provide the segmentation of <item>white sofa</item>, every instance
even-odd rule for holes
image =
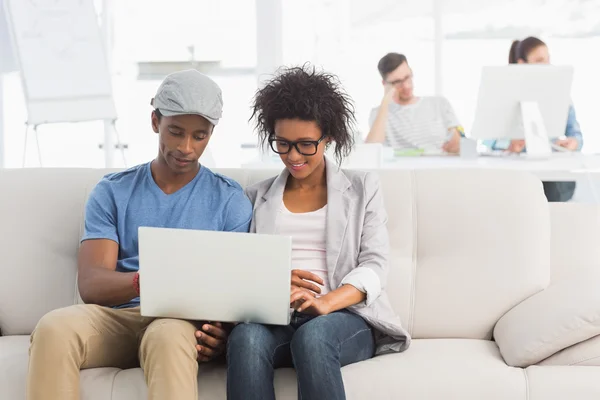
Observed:
[[[564,303],[560,298],[569,287],[569,279],[591,276],[600,269],[600,210],[594,205],[546,203],[539,180],[516,172],[480,170],[379,171],[388,211],[391,243],[390,276],[387,292],[414,341],[404,353],[384,355],[342,369],[349,399],[430,399],[497,400],[600,399],[600,336],[594,333],[600,324],[593,293],[574,293],[564,316],[552,313]],[[0,170],[0,331],[0,400],[24,400],[29,336],[40,317],[51,310],[81,301],[76,290],[76,255],[82,230],[84,203],[91,188],[107,170],[75,169]],[[81,371],[82,400],[121,400],[144,399],[147,392],[141,369],[124,370],[106,368]],[[199,377],[199,399],[225,399],[225,369],[202,365]],[[276,374],[277,399],[297,399],[294,370],[279,370]],[[245,185],[273,175],[273,171],[217,170]],[[566,282],[566,287],[549,293],[547,306],[534,302],[550,288]],[[568,348],[542,360],[550,348],[555,352],[561,346]],[[514,364],[523,364],[524,368],[506,365],[505,356]]]

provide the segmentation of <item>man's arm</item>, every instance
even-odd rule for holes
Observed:
[[[236,232],[248,232],[249,230],[253,212],[253,207],[251,201],[241,189],[240,191],[235,193],[229,200],[226,206],[226,215],[224,229],[225,231]]]
[[[453,108],[448,100],[444,97],[440,97],[440,111],[441,111],[443,120],[448,132],[448,137],[442,148],[446,152],[455,154],[460,152],[460,145],[461,133],[459,129],[460,125]]]
[[[579,123],[577,120],[575,112],[573,105],[570,105],[568,113],[568,117],[565,134],[566,138],[561,140],[555,141],[558,145],[572,151],[581,151],[583,144],[583,137]]]
[[[134,272],[124,273],[116,271],[117,259],[119,247],[117,243],[108,239],[85,240],[81,245],[78,257],[78,285],[81,298],[85,303],[96,304],[104,306],[113,306],[126,303],[138,296],[134,283]]]
[[[457,127],[453,127],[448,130],[449,134],[448,139],[444,144],[442,149],[449,153],[458,154],[460,151],[460,142],[461,136],[460,132]]]
[[[135,273],[124,273],[116,271],[119,248],[119,237],[117,227],[117,209],[110,181],[102,180],[93,189],[86,204],[85,213],[84,232],[78,256],[78,286],[81,298],[86,303],[108,306],[120,305],[128,302],[137,296],[133,281]]]
[[[374,121],[367,136],[365,140],[366,143],[382,143],[385,141],[386,133],[385,131],[388,117],[388,112],[389,106],[395,92],[394,86],[386,86],[386,91],[383,98]]]

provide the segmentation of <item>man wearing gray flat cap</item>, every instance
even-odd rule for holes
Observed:
[[[152,100],[151,125],[159,140],[158,154],[155,160],[104,176],[91,192],[86,204],[84,229],[78,257],[78,289],[84,303],[51,311],[41,318],[31,337],[27,390],[28,400],[74,400],[80,397],[80,369],[104,367],[131,368],[139,365],[143,369],[150,399],[198,399],[197,376],[199,362],[207,362],[223,354],[228,330],[223,324],[163,318],[141,317],[140,312],[140,287],[144,282],[139,273],[138,230],[139,226],[169,228],[248,232],[253,207],[239,184],[200,165],[199,161],[222,114],[223,104],[221,90],[213,80],[195,70],[186,70],[167,75]]]

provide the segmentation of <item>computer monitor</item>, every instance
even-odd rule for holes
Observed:
[[[504,66],[485,66],[482,70],[474,122],[469,136],[474,139],[529,139],[533,138],[544,139],[549,147],[548,140],[564,136],[571,99],[570,94],[574,69],[570,66],[559,66],[534,64],[511,64]]]

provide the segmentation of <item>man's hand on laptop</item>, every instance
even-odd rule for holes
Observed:
[[[292,291],[296,288],[302,288],[312,292],[315,294],[321,294],[321,288],[317,285],[324,285],[323,279],[318,276],[314,274],[307,271],[294,269],[296,270],[292,270],[292,274],[291,281]]]
[[[208,362],[219,356],[224,352],[228,334],[221,323],[217,322],[211,323],[208,322],[201,325],[200,330],[196,331],[196,335],[198,343],[196,346],[198,353],[198,362]]]

